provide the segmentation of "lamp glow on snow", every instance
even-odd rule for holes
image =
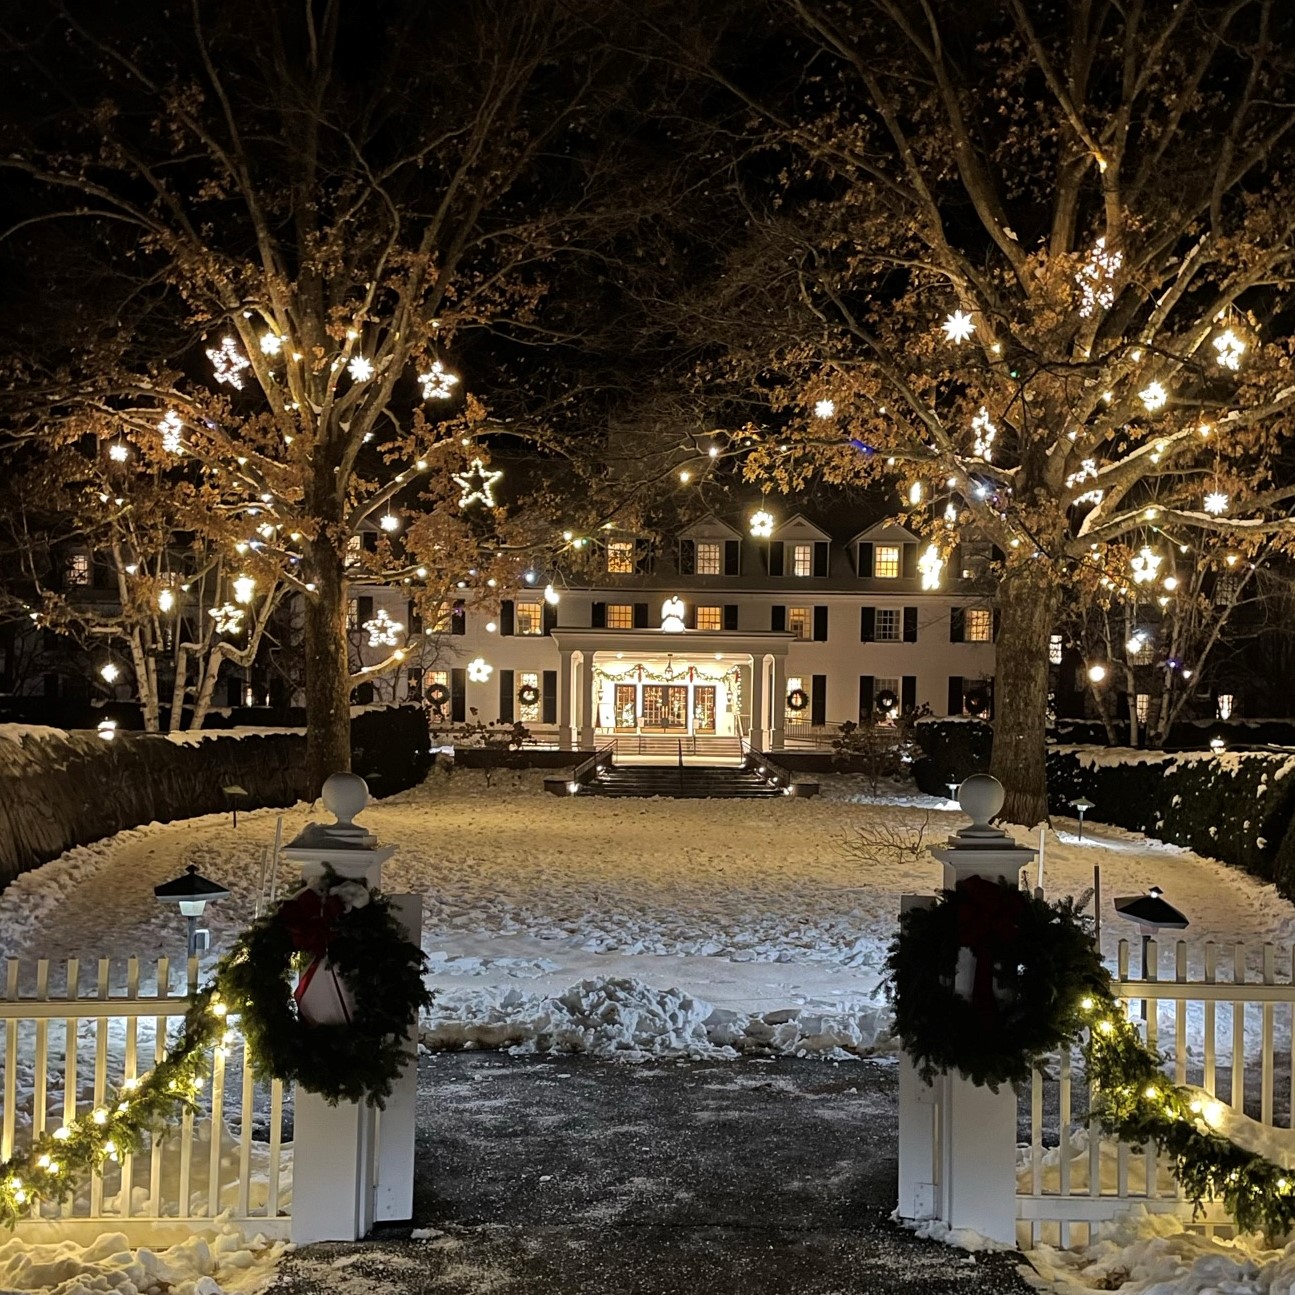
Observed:
[[[229,891],[199,874],[195,865],[187,865],[184,876],[154,887],[155,898],[162,903],[176,905],[180,913],[187,921],[188,933],[187,951],[189,957],[194,957],[210,945],[210,931],[197,926],[207,904],[229,897]]]
[[[1076,810],[1079,816],[1079,826],[1078,839],[1083,840],[1084,819],[1085,813],[1095,807],[1095,803],[1083,796],[1071,802],[1072,805]]]

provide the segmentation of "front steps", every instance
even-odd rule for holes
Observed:
[[[734,766],[690,765],[680,766],[611,765],[603,767],[592,780],[581,787],[577,794],[622,798],[669,797],[683,799],[723,798],[728,799],[764,799],[786,795],[785,787],[751,769]]]

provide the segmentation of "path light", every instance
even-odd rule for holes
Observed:
[[[233,827],[237,829],[238,800],[249,796],[249,792],[239,784],[232,784],[223,787],[222,790],[230,802],[233,818]]]
[[[1071,802],[1072,806],[1077,810],[1079,817],[1079,828],[1078,839],[1083,840],[1084,816],[1089,810],[1095,807],[1095,803],[1082,796]]]
[[[946,784],[950,801],[957,801],[957,792],[960,784],[956,781],[951,781]]]
[[[117,721],[113,719],[104,719],[99,722],[97,728],[97,732],[100,739],[107,741],[111,741],[115,738],[117,727]]]
[[[1141,975],[1145,982],[1148,978],[1149,941],[1163,930],[1184,930],[1190,925],[1186,916],[1163,899],[1163,892],[1160,887],[1152,885],[1145,895],[1118,897],[1113,900],[1114,908],[1119,915],[1137,926],[1142,936],[1142,950]],[[1146,1019],[1146,999],[1142,1001],[1142,1018]]]
[[[199,927],[198,922],[208,904],[228,897],[228,890],[200,875],[195,865],[186,866],[185,875],[154,887],[154,893],[159,902],[177,904],[181,915],[186,918],[188,926],[187,955],[191,958],[210,947],[210,931]]]

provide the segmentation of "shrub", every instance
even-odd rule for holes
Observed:
[[[974,719],[921,719],[915,725],[916,742],[923,752],[912,768],[919,790],[931,795],[947,796],[949,783],[960,783],[971,774],[988,771],[992,744],[992,726],[986,721]]]

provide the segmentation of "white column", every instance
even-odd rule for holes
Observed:
[[[772,661],[773,673],[771,731],[770,749],[780,749],[785,743],[786,679],[786,657],[781,655],[774,655]]]
[[[592,650],[582,654],[580,685],[580,718],[579,739],[581,749],[592,750],[595,745],[595,733],[597,718],[594,695],[595,689],[594,654]]]
[[[569,749],[575,745],[572,724],[573,684],[573,651],[560,649],[557,676],[558,697],[557,702],[557,713],[560,748]]]
[[[763,749],[764,710],[765,700],[764,673],[765,669],[764,656],[753,654],[751,670],[750,707],[750,742]]]
[[[345,1102],[331,1107],[322,1096],[294,1088],[294,1142],[291,1238],[294,1244],[358,1240],[369,1232],[374,1221],[375,1135],[374,1111],[363,1103]]]

